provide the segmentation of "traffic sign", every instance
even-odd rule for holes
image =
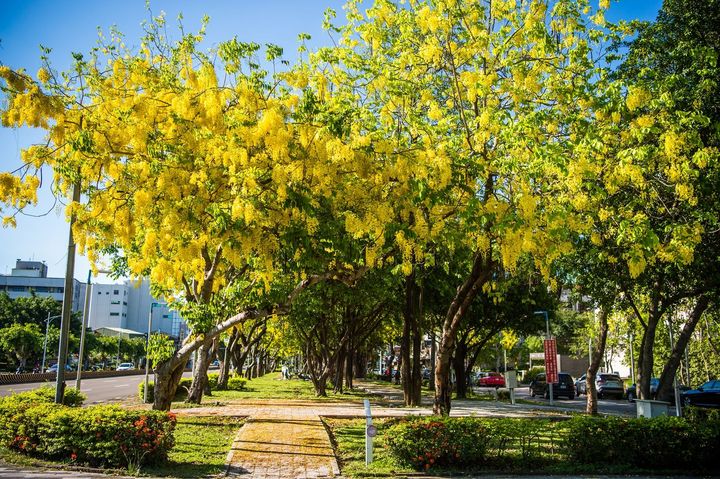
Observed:
[[[558,383],[557,356],[556,339],[546,339],[544,342],[545,364],[546,378],[547,383],[553,384]]]

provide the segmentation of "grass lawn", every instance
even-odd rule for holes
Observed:
[[[175,434],[175,445],[170,452],[167,463],[160,466],[147,467],[142,469],[141,474],[146,475],[184,478],[209,476],[224,473],[226,459],[236,433],[243,423],[243,419],[227,417],[185,417],[179,416]]]
[[[358,400],[375,396],[359,390],[346,391],[341,394],[335,394],[330,386],[327,390],[327,397],[316,397],[311,380],[298,379],[282,380],[280,372],[272,372],[258,378],[248,380],[245,391],[213,391],[212,396],[203,396],[203,403],[209,403],[219,401],[250,399],[293,399],[316,400]]]
[[[179,417],[175,431],[175,445],[169,454],[168,460],[164,465],[142,467],[140,475],[176,478],[196,478],[223,474],[225,470],[225,461],[236,433],[243,423],[241,418],[217,417]],[[0,460],[20,466],[73,469],[67,462],[55,462],[40,460],[0,447]],[[124,471],[111,470],[119,473],[128,474]]]
[[[332,434],[331,438],[342,474],[347,477],[390,476],[397,474],[406,474],[414,472],[411,468],[406,467],[396,461],[389,453],[385,445],[383,433],[388,423],[388,419],[377,419],[372,422],[378,428],[378,435],[375,439],[373,451],[373,461],[369,466],[365,466],[365,419],[336,419],[324,418],[323,420],[328,427]]]

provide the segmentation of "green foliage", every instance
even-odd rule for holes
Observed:
[[[445,418],[434,417],[430,418],[413,419],[401,422],[390,428],[387,434],[387,442],[393,454],[403,462],[409,464],[418,469],[427,469],[431,467],[445,465],[462,466],[482,464],[485,460],[490,443],[490,439],[487,428],[482,420],[475,418]]]
[[[38,393],[34,391],[0,399],[0,443],[6,447],[36,457],[54,460],[65,460],[93,466],[116,467],[135,467],[164,460],[173,444],[174,414],[157,411],[129,411],[116,406],[94,406],[83,408],[59,405],[49,402],[46,390]],[[81,395],[70,395],[72,402],[79,405],[82,401]]]
[[[227,389],[230,390],[241,391],[246,389],[247,379],[242,377],[237,376],[233,376],[228,379]]]
[[[25,404],[48,403],[53,403],[55,396],[55,388],[49,385],[29,391],[10,395],[0,399],[0,407],[13,407],[16,405]],[[88,397],[74,388],[67,388],[64,393],[63,404],[72,407],[80,407]]]
[[[212,373],[208,374],[208,380],[209,386],[211,390],[216,390],[218,386],[219,373]]]
[[[23,366],[30,356],[42,349],[42,335],[38,326],[31,323],[23,325],[16,323],[6,328],[0,329],[0,349],[7,352],[11,352]]]
[[[716,419],[697,422],[682,418],[666,416],[650,419],[643,418],[631,419],[612,417],[603,418],[579,416],[567,422],[566,439],[563,443],[562,448],[570,460],[588,464],[617,464],[648,468],[684,468],[715,467],[717,455],[720,451],[720,422]]]
[[[148,357],[152,363],[157,364],[163,363],[171,358],[175,351],[175,346],[173,340],[166,335],[162,334],[152,334],[149,341],[148,350]]]
[[[535,366],[530,369],[523,375],[522,382],[526,384],[528,384],[534,379],[537,374],[546,372],[544,366]]]

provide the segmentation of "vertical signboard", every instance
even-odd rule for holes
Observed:
[[[545,370],[547,383],[551,383],[554,384],[558,382],[557,359],[556,339],[546,339],[544,342]]]

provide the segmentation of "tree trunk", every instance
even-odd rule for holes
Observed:
[[[347,352],[346,349],[346,345],[338,349],[335,365],[335,376],[333,387],[334,393],[342,393],[343,391],[344,376],[345,370],[345,361]]]
[[[480,252],[476,252],[471,273],[457,292],[449,308],[444,321],[439,346],[437,352],[437,361],[435,373],[435,395],[433,409],[433,414],[449,416],[451,406],[450,369],[450,362],[454,348],[458,328],[463,317],[469,308],[471,303],[480,292],[482,287],[491,275],[493,264],[489,256],[485,256]]]
[[[594,348],[592,360],[587,370],[586,377],[586,392],[587,396],[586,409],[586,414],[594,415],[598,414],[597,394],[596,383],[596,377],[605,349],[608,330],[608,320],[609,308],[603,307],[600,312],[600,334]]]
[[[654,345],[656,332],[659,321],[659,317],[651,312],[648,318],[647,327],[644,328],[638,360],[638,382],[637,391],[640,399],[652,399],[650,388],[650,381],[653,375],[654,351]]]
[[[153,409],[158,410],[169,411],[179,383],[185,368],[184,367],[188,357],[183,358],[173,358],[159,365],[156,371],[156,379],[154,389],[154,396]]]
[[[682,360],[683,354],[700,319],[709,306],[710,302],[710,297],[706,295],[702,295],[697,301],[681,332],[665,365],[661,374],[657,392],[657,400],[670,401],[674,394],[673,387],[678,366]]]
[[[419,319],[421,315],[422,305],[421,296],[418,296],[418,314],[416,314],[416,319],[413,325],[413,353],[412,370],[413,392],[413,404],[420,407],[422,400],[422,375],[421,352],[421,346],[422,340],[419,325]]]
[[[212,347],[210,346],[202,345],[197,351],[197,364],[193,372],[193,379],[186,402],[196,404],[201,404],[202,399],[206,386],[208,382],[207,373],[210,363],[210,359],[212,355]]]
[[[225,349],[218,379],[218,390],[227,390],[227,384],[230,374],[230,368],[232,360],[232,354],[231,350],[235,345],[237,338],[237,328],[233,328],[232,332],[227,342]]]
[[[467,385],[465,364],[467,353],[467,344],[463,341],[459,341],[455,350],[452,362],[455,375],[455,383],[456,399],[465,399],[467,396]]]
[[[348,353],[346,354],[345,365],[345,385],[348,390],[353,390],[354,363],[356,352],[350,347],[348,347]]]

